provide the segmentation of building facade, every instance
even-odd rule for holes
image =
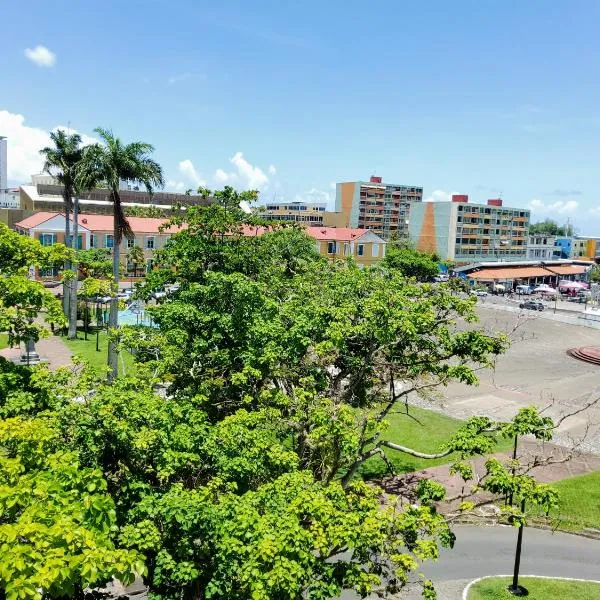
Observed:
[[[321,255],[326,257],[330,260],[344,259],[351,256],[360,266],[370,266],[376,264],[386,255],[386,240],[371,231],[356,228],[320,227],[309,227],[305,232],[316,240],[317,249]]]
[[[331,260],[352,257],[360,266],[368,266],[379,262],[385,255],[386,241],[372,232],[360,229],[329,227],[306,227],[306,234],[314,239],[319,253]],[[134,268],[139,272],[142,265],[133,265],[128,259],[129,250],[136,246],[142,249],[146,261],[142,273],[151,269],[153,265],[154,252],[164,247],[171,235],[180,229],[176,227],[161,228],[167,223],[167,219],[133,217],[129,217],[128,221],[134,233],[134,238],[124,238],[121,242],[121,262],[129,275],[135,275]],[[41,212],[32,215],[15,224],[14,228],[20,233],[39,240],[42,245],[47,246],[65,242],[65,216],[59,213]],[[112,250],[115,242],[113,232],[113,217],[106,215],[81,214],[78,220],[78,235],[77,248],[83,250],[101,248]],[[244,235],[263,235],[269,229],[262,227],[248,227],[244,228]],[[59,271],[53,269],[35,274],[42,279],[54,279]]]
[[[34,175],[32,179],[32,185],[24,185],[19,188],[20,194],[20,208],[27,211],[57,212],[63,210],[62,186],[53,181],[52,177],[44,175]],[[147,192],[133,189],[120,190],[121,203],[125,209],[132,207],[140,208],[152,206],[164,209],[166,215],[174,205],[207,205],[213,203],[213,198],[205,198],[199,195],[188,195],[179,193],[163,192],[155,192],[150,196]],[[81,210],[89,214],[97,214],[112,215],[113,206],[107,189],[96,189],[91,191],[81,194],[79,202]]]
[[[128,221],[135,235],[131,238],[124,238],[121,242],[121,260],[128,274],[133,274],[134,265],[128,261],[128,253],[135,245],[142,249],[146,262],[145,266],[135,264],[136,269],[144,271],[152,268],[154,252],[163,247],[166,242],[177,229],[173,227],[161,232],[160,227],[166,223],[165,219],[129,217]],[[65,228],[66,220],[63,214],[39,212],[21,221],[15,225],[15,229],[20,233],[39,240],[42,245],[47,246],[65,242]],[[78,235],[77,248],[84,250],[96,248],[103,248],[112,250],[114,248],[113,217],[104,215],[81,214],[78,220]],[[53,277],[54,273],[41,271],[38,275],[42,278]]]
[[[573,239],[572,246],[571,258],[584,258],[593,260],[598,256],[597,245],[598,240],[594,238],[589,238],[577,237]]]
[[[265,219],[286,222],[293,222],[304,223],[308,225],[323,225],[323,217],[326,211],[326,203],[320,203],[295,202],[287,203],[283,202],[275,203],[267,203],[265,208],[259,212],[259,216]]]
[[[558,249],[555,244],[557,236],[538,234],[529,235],[527,249],[527,260],[551,260],[556,257],[560,258]]]
[[[338,183],[336,187],[336,196],[335,211],[344,215],[346,227],[369,229],[387,240],[394,235],[407,236],[411,209],[412,206],[422,202],[423,194],[423,188],[418,186],[384,183],[381,177],[372,176],[368,182],[360,181]]]
[[[527,242],[530,214],[529,210],[502,206],[501,199],[491,199],[485,204],[468,204],[468,197],[463,195],[454,195],[451,202],[436,202],[414,203],[411,207],[411,217],[409,225],[409,237],[418,250],[435,253],[443,260],[453,260],[461,264],[480,261],[513,261],[526,259],[527,253]]]

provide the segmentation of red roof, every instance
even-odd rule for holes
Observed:
[[[337,241],[350,242],[360,237],[370,231],[366,229],[352,228],[322,227],[308,227],[306,230],[307,234],[318,240]]]
[[[79,214],[78,223],[92,232],[97,231],[113,231],[113,215]],[[128,217],[127,219],[134,233],[159,233],[159,228],[168,221],[167,219],[136,217]],[[61,213],[49,212],[38,212],[17,223],[16,226],[25,229],[36,227]],[[174,233],[180,229],[177,227],[171,227],[165,230],[165,233]]]
[[[30,216],[15,224],[15,226],[25,229],[29,229],[35,227],[57,215],[59,213],[47,212],[38,212]]]

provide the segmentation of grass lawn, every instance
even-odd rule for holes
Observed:
[[[76,340],[69,340],[65,337],[61,338],[74,355],[78,355],[85,359],[94,367],[105,367],[107,359],[107,335],[105,330],[100,331],[99,336],[99,351],[96,351],[96,332],[91,330],[88,336],[88,340],[84,340],[84,332],[80,329]],[[123,351],[119,356],[119,374],[133,373],[135,368],[133,357],[129,352]]]
[[[8,334],[5,333],[1,333],[0,336],[0,349],[3,349],[8,347]]]
[[[527,589],[529,593],[526,597],[530,600],[547,600],[551,599],[572,600],[600,600],[600,583],[589,582],[567,581],[555,579],[543,579],[523,577],[519,579],[519,584]],[[515,596],[508,592],[506,588],[512,582],[512,578],[489,578],[474,584],[469,591],[468,600],[514,600]]]
[[[410,406],[409,411],[411,416],[398,412],[391,415],[388,419],[390,425],[383,438],[422,452],[431,453],[439,452],[441,448],[461,425],[462,421],[455,419],[434,411]],[[398,451],[385,448],[386,455],[393,464],[397,473],[404,473],[424,469],[429,467],[447,463],[452,461],[452,456],[431,460],[414,457]],[[360,469],[360,475],[365,479],[369,479],[384,476],[387,472],[385,464],[381,458],[375,457],[363,463]],[[511,441],[500,439],[496,451],[508,450],[511,446]]]
[[[600,529],[600,471],[566,479],[553,483],[552,487],[559,492],[559,507],[551,516],[553,523],[565,530],[578,531],[586,527]]]

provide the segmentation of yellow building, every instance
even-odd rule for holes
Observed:
[[[592,238],[574,238],[572,245],[572,258],[587,258],[592,260],[596,258],[597,252],[597,240]]]
[[[331,260],[352,257],[359,265],[368,266],[378,263],[385,255],[387,242],[381,237],[369,230],[356,228],[334,227],[307,227],[306,233],[317,241],[317,247],[320,254]]]
[[[285,222],[300,223],[310,226],[343,227],[347,227],[347,216],[340,212],[336,212],[326,211],[326,203],[292,202],[274,202],[268,204],[258,212],[259,216],[267,220]]]

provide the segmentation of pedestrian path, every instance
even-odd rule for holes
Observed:
[[[49,338],[43,338],[36,343],[36,349],[42,360],[48,364],[50,369],[54,369],[71,364],[72,353],[61,338],[52,334]],[[7,348],[0,350],[0,355],[9,360],[17,360],[21,357],[22,348],[14,347],[16,348]]]
[[[530,463],[535,456],[542,465],[533,468],[530,472],[540,483],[548,483],[600,470],[600,456],[589,454],[574,454],[569,460],[562,462],[569,454],[570,449],[550,443],[540,444],[533,440],[522,440],[519,447],[518,458],[523,464]],[[422,479],[432,479],[444,485],[447,491],[447,498],[452,501],[442,503],[439,509],[446,514],[455,512],[462,499],[478,503],[491,501],[492,497],[484,493],[470,494],[472,482],[465,483],[460,476],[450,474],[450,465],[442,465],[416,472],[401,475],[384,480],[381,485],[386,492],[399,495],[406,495]],[[485,456],[476,458],[471,461],[475,475],[480,476],[485,473],[485,463],[489,457]],[[493,455],[502,461],[510,459],[509,453],[500,453]],[[464,498],[452,500],[464,495]]]

